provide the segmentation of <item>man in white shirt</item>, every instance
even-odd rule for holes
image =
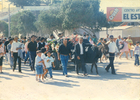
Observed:
[[[20,48],[21,43],[19,41],[18,43],[18,38],[19,37],[15,36],[14,41],[12,44],[11,49],[11,57],[15,58],[14,59],[14,61],[13,72],[16,68],[16,62],[18,58],[19,71],[21,73],[22,73],[21,70],[21,59],[18,55],[18,50],[23,48]]]
[[[114,36],[112,34],[110,37],[110,41],[107,43],[109,48],[109,59],[110,63],[109,64],[105,69],[107,71],[107,73],[111,66],[112,74],[115,75],[116,75],[114,67],[114,63],[115,53],[116,51],[118,54],[118,49],[115,42],[114,41]]]
[[[76,45],[75,50],[76,64],[75,69],[78,76],[79,74],[79,68],[82,67],[84,74],[84,76],[87,76],[87,70],[86,70],[84,58],[85,58],[85,44],[83,42],[83,38],[79,38],[79,43]]]

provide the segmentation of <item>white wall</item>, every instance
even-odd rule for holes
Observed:
[[[131,37],[140,37],[140,27],[134,26],[136,27],[134,27],[127,29],[123,30],[123,37],[128,37],[128,35],[131,35]]]
[[[122,30],[114,30],[110,31],[109,29],[108,33],[109,35],[113,35],[115,39],[116,38],[120,35],[121,37],[122,35]],[[99,38],[106,38],[107,36],[107,31],[100,31],[99,34]]]

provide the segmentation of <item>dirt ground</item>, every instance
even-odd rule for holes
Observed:
[[[110,69],[110,72],[106,72],[104,69],[108,63],[104,62],[105,63],[98,63],[98,67],[99,75],[96,75],[95,68],[93,68],[93,73],[90,73],[90,64],[86,65],[89,75],[85,77],[84,77],[81,72],[79,76],[75,75],[74,67],[70,67],[68,70],[68,77],[63,76],[62,74],[62,70],[55,70],[53,71],[53,75],[54,79],[53,80],[48,77],[45,81],[46,82],[37,82],[35,78],[35,74],[31,71],[30,70],[29,66],[22,63],[22,74],[17,71],[13,72],[9,65],[5,63],[3,66],[3,70],[4,74],[0,74],[0,100],[140,100],[140,67],[136,67],[135,68],[133,59],[129,60],[124,59],[123,57],[120,61],[120,59],[116,59],[115,63],[115,67],[117,75],[112,75]]]

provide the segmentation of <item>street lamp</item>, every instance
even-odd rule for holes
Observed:
[[[9,4],[8,5],[8,15],[9,15],[8,20],[9,24],[8,22],[8,36],[10,37],[11,36],[10,29],[10,7],[11,3]]]

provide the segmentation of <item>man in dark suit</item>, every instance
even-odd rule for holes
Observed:
[[[81,66],[84,73],[84,76],[87,76],[87,71],[86,70],[84,58],[85,58],[85,44],[83,42],[83,38],[81,38],[83,37],[79,38],[79,42],[75,47],[75,54],[76,60],[76,64],[75,69],[78,76],[79,74],[79,69]]]

